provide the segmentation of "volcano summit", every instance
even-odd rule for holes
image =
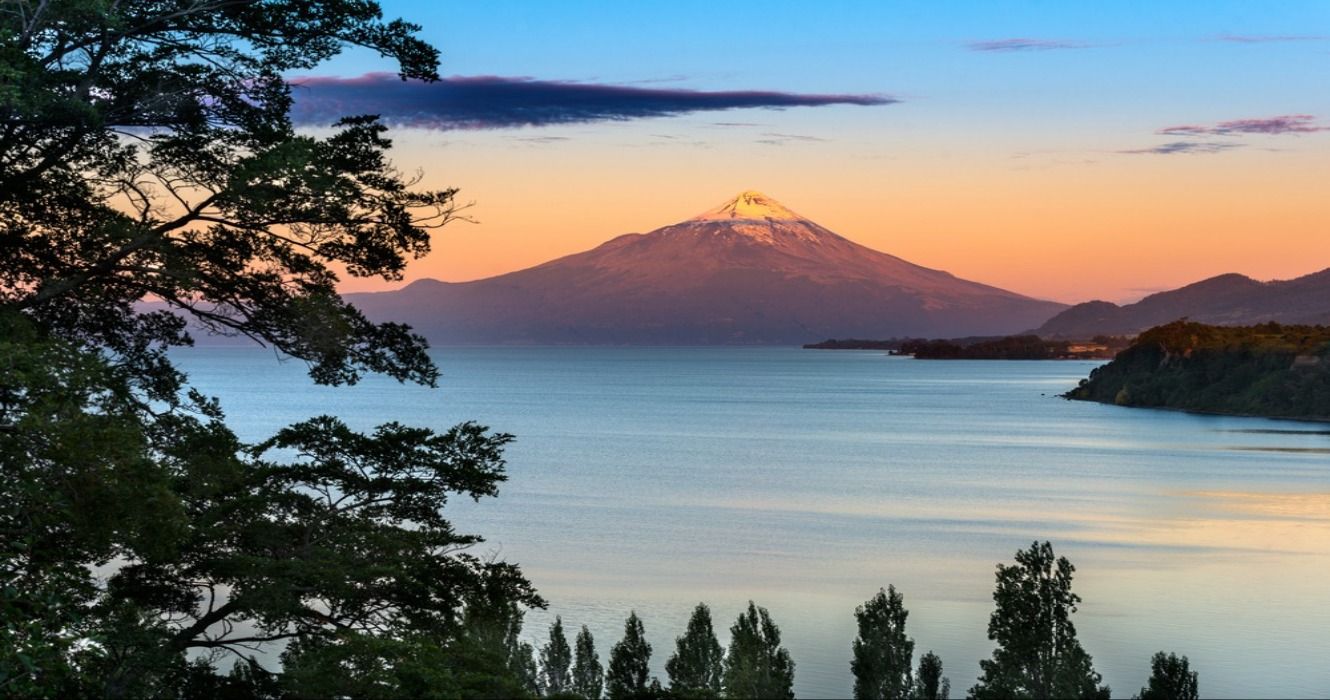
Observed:
[[[459,284],[423,279],[396,291],[347,295],[373,320],[406,322],[437,344],[638,344],[643,345],[796,344],[829,338],[947,337],[1007,334],[1038,326],[1066,306],[962,279],[859,245],[801,216],[760,192],[748,191],[693,218],[646,233],[623,234],[595,248],[512,273]]]

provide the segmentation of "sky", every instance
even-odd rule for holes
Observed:
[[[854,241],[913,262],[1029,295],[1071,303],[1095,299],[1123,302],[1219,274],[1236,271],[1260,279],[1286,279],[1330,267],[1330,2],[1122,2],[1114,3],[818,2],[482,2],[383,0],[384,13],[422,25],[421,37],[442,50],[441,84],[401,85],[389,61],[355,49],[299,77],[295,117],[314,131],[340,113],[380,112],[393,125],[395,164],[431,187],[456,187],[473,223],[454,222],[437,233],[432,254],[408,267],[407,277],[463,281],[513,271],[595,246],[622,233],[648,231],[708,210],[744,190],[760,190],[806,217]],[[402,283],[347,279],[346,291],[391,288]]]

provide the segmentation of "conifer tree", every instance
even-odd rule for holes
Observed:
[[[1197,673],[1190,670],[1189,662],[1186,656],[1179,657],[1172,653],[1166,654],[1161,650],[1151,659],[1152,673],[1147,686],[1142,688],[1138,696],[1138,700],[1197,700],[1198,696]]]
[[[892,586],[881,591],[854,612],[858,625],[858,638],[854,641],[851,668],[855,678],[854,697],[861,700],[875,699],[892,700],[907,698],[913,689],[911,667],[915,643],[904,633],[908,612],[903,605],[903,597]]]
[[[722,680],[723,691],[727,697],[748,698],[793,698],[794,663],[787,650],[780,646],[780,630],[771,620],[767,610],[756,606],[750,601],[746,612],[742,614],[731,628],[731,641],[725,658]]]
[[[611,651],[605,685],[608,696],[611,700],[636,697],[645,694],[649,687],[649,664],[652,648],[645,638],[644,627],[639,617],[632,611],[625,623],[624,638],[613,646]]]
[[[970,692],[975,699],[1010,698],[1045,700],[1059,698],[1109,698],[1109,687],[1101,685],[1101,676],[1094,670],[1091,657],[1080,645],[1071,618],[1081,598],[1070,591],[1074,568],[1065,557],[1055,558],[1051,544],[1034,542],[1029,549],[1017,551],[1014,566],[998,565],[994,595],[995,609],[991,616],[988,637],[998,643],[991,659],[981,661],[982,675]]]
[[[545,695],[556,695],[570,690],[570,668],[572,660],[572,652],[563,629],[561,618],[557,616],[549,631],[549,640],[541,651],[541,689]]]
[[[672,692],[693,697],[719,695],[721,686],[723,651],[715,635],[709,606],[699,603],[689,620],[686,633],[676,639],[676,652],[667,662],[666,667],[670,680],[670,688]]]
[[[600,700],[603,690],[604,672],[594,645],[594,639],[587,626],[583,625],[575,641],[575,658],[571,676],[571,692],[587,700]]]

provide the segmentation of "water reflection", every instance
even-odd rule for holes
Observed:
[[[845,696],[850,690],[848,664],[854,607],[889,582],[904,592],[917,648],[941,654],[957,696],[970,686],[991,646],[985,636],[995,564],[1036,539],[1049,539],[1078,566],[1076,588],[1085,600],[1076,621],[1085,645],[1117,695],[1128,696],[1145,682],[1150,654],[1162,648],[1190,655],[1207,697],[1321,696],[1330,685],[1330,608],[1323,589],[1330,578],[1330,431],[1285,422],[1143,410],[1064,401],[1052,395],[1075,384],[1095,363],[928,363],[867,353],[735,348],[451,348],[437,351],[445,378],[437,393],[376,379],[340,391],[311,387],[297,366],[276,366],[266,354],[200,350],[183,358],[195,381],[221,398],[247,439],[264,438],[275,425],[333,412],[360,429],[388,420],[441,427],[472,418],[519,436],[509,454],[511,477],[497,501],[449,504],[460,529],[486,535],[486,548],[521,564],[552,604],[550,612],[531,615],[528,634],[534,639],[554,613],[570,627],[589,624],[605,656],[630,608],[645,619],[658,673],[693,604],[710,601],[721,630],[751,597],[771,609],[798,664],[795,690],[805,697]]]

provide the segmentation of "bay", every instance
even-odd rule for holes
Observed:
[[[1093,368],[1094,362],[927,362],[856,351],[819,352],[790,348],[635,348],[567,347],[439,348],[432,351],[445,376],[434,391],[374,376],[351,388],[314,387],[298,362],[283,362],[263,350],[202,347],[175,356],[197,387],[220,398],[241,438],[256,442],[286,424],[319,414],[337,415],[360,430],[388,421],[439,428],[470,419],[518,436],[508,453],[510,478],[497,499],[448,504],[458,528],[488,538],[477,551],[520,563],[551,606],[528,615],[527,636],[537,644],[555,613],[570,631],[587,624],[605,661],[630,608],[643,617],[659,674],[695,603],[711,603],[721,636],[749,599],[769,608],[797,665],[796,692],[803,697],[847,696],[854,607],[890,582],[904,593],[917,654],[930,649],[942,656],[956,698],[972,685],[992,647],[986,636],[995,566],[1035,540],[1049,540],[1078,567],[1074,589],[1085,599],[1075,620],[1083,643],[1117,696],[1130,696],[1146,681],[1152,652],[1163,649],[1189,655],[1206,697],[1317,697],[1330,688],[1330,451],[1330,425],[1119,408],[1057,399]]]

